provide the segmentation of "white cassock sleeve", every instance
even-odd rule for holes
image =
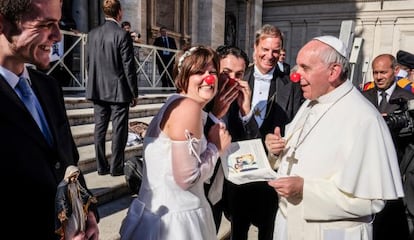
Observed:
[[[200,141],[197,139],[187,135],[187,141],[172,141],[172,165],[173,177],[176,182],[182,189],[186,190],[192,186],[198,181],[206,181],[211,175],[213,171],[219,155],[217,148],[213,143],[208,143],[205,151],[200,154]]]
[[[305,179],[304,185],[303,198],[302,202],[303,204],[304,218],[307,220],[321,221],[345,219],[350,218],[357,218],[361,216],[368,216],[376,213],[382,210],[385,204],[384,200],[374,200],[358,198],[355,197],[339,190],[332,180],[316,179]]]

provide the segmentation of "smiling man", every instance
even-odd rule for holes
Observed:
[[[281,32],[277,27],[266,24],[256,32],[254,50],[254,64],[247,69],[245,73],[244,78],[247,82],[251,91],[251,101],[245,101],[251,104],[250,110],[242,119],[244,124],[239,127],[233,123],[237,122],[240,115],[237,108],[230,108],[229,113],[229,131],[234,141],[246,140],[251,139],[260,138],[264,141],[266,134],[273,132],[275,127],[278,126],[283,130],[285,125],[290,122],[298,109],[303,99],[299,84],[292,82],[275,71],[275,67],[279,58],[280,51],[283,46],[283,37]],[[257,182],[238,185],[226,180],[225,186],[227,194],[227,202],[231,223],[231,238],[235,240],[246,240],[251,223],[259,229],[258,240],[271,240],[273,237],[273,229],[277,206],[277,193],[264,182]],[[249,124],[247,129],[246,124],[252,119],[255,124]]]
[[[25,67],[25,63],[30,63],[41,69],[48,67],[50,60],[49,55],[52,44],[62,40],[58,23],[61,17],[61,0],[16,0],[10,1],[0,0],[0,131],[2,135],[0,139],[0,155],[3,159],[2,163],[3,173],[0,180],[4,183],[2,190],[10,196],[3,199],[3,204],[10,210],[3,212],[6,222],[3,229],[11,229],[19,224],[23,231],[13,232],[13,238],[24,239],[57,239],[61,238],[55,233],[55,225],[57,218],[55,211],[55,197],[58,184],[63,178],[67,166],[78,164],[79,155],[71,133],[70,127],[66,114],[62,91],[57,80],[39,71]],[[93,212],[89,211],[87,217],[86,230],[77,234],[76,239],[99,239],[97,220]],[[80,183],[86,188],[82,173],[79,177]],[[28,191],[35,191],[33,195],[28,194]],[[97,208],[93,204],[91,209]]]

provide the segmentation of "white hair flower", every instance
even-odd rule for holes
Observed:
[[[178,64],[178,72],[181,72],[182,65],[185,58],[189,56],[196,51],[199,47],[193,47],[191,48],[184,53],[179,59]]]

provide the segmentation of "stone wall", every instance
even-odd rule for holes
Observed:
[[[263,0],[263,23],[273,24],[281,28],[286,37],[287,61],[291,64],[295,64],[295,60],[298,50],[310,39],[315,36],[329,34],[339,37],[342,21],[347,20],[353,20],[355,23],[354,36],[362,38],[363,42],[358,64],[362,64],[366,63],[368,67],[366,72],[360,72],[356,73],[360,81],[370,81],[372,77],[370,65],[373,58],[382,53],[389,53],[394,54],[401,49],[414,53],[414,12],[414,0],[396,1],[348,1],[295,1],[293,4],[288,1],[272,0]]]

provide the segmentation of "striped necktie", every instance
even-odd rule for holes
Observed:
[[[38,100],[30,86],[27,79],[23,77],[20,77],[19,80],[18,84],[16,85],[16,89],[18,90],[20,97],[24,104],[31,114],[33,118],[36,122],[43,134],[50,146],[53,142],[51,133],[49,128],[43,111]]]

